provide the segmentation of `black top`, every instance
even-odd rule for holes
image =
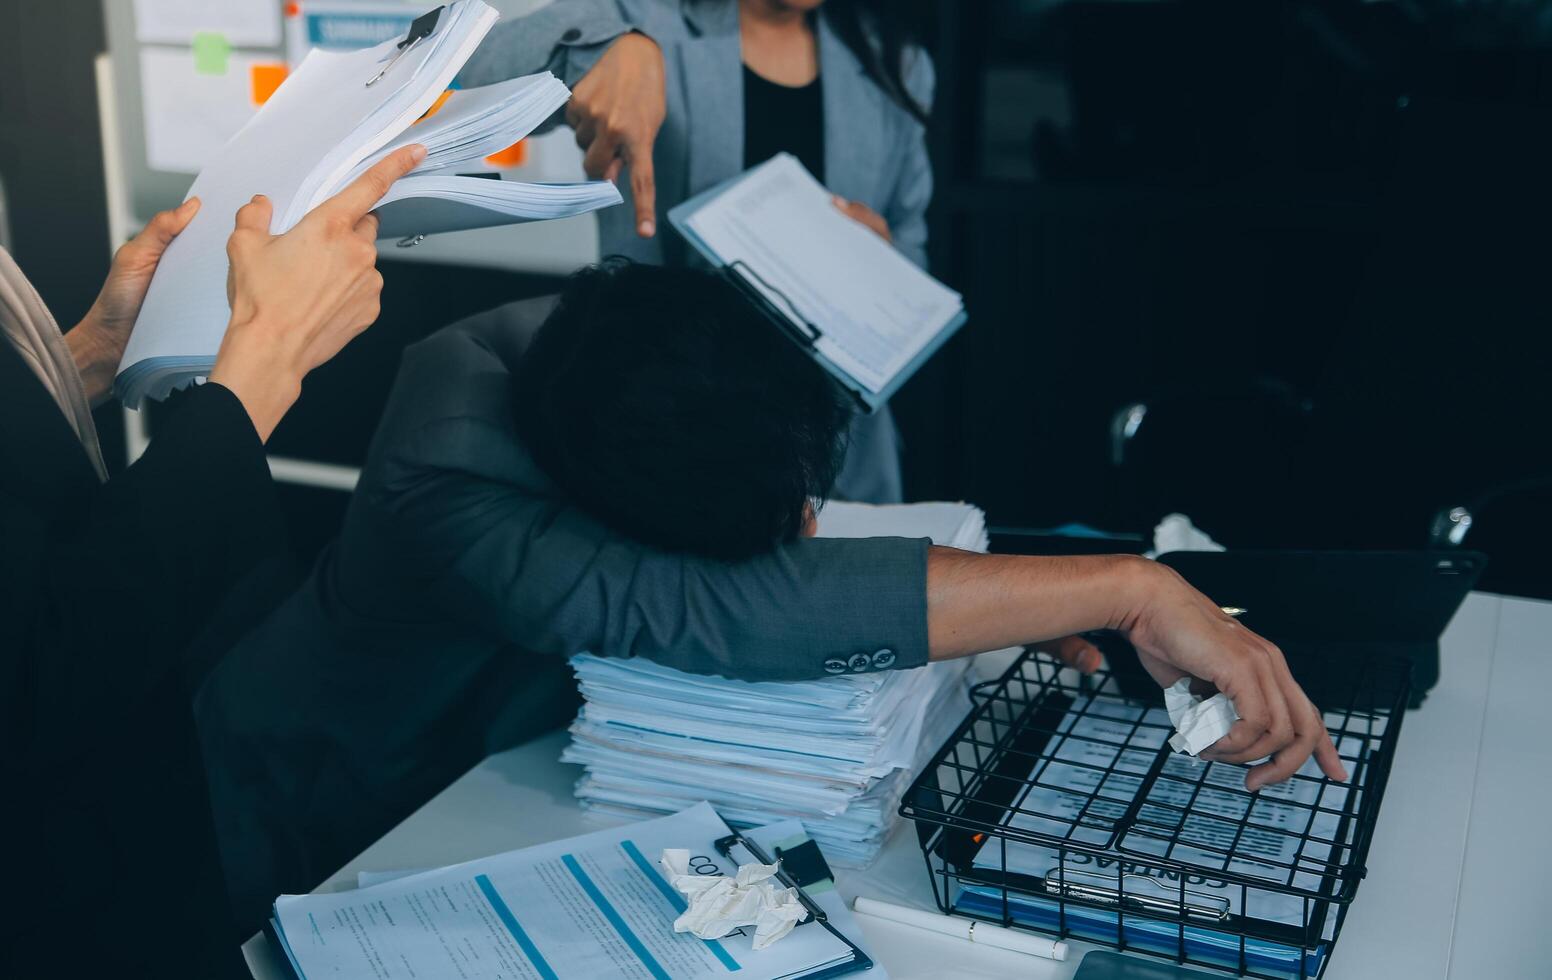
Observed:
[[[0,648],[0,840],[7,842],[7,881],[0,902],[0,976],[246,977],[223,886],[189,701],[191,643],[212,625],[212,612],[271,555],[281,527],[273,486],[256,431],[234,394],[209,383],[172,404],[142,459],[101,484],[67,421],[12,345],[0,338]],[[171,944],[163,942],[169,922],[178,930]]]
[[[822,184],[825,180],[824,157],[824,120],[821,77],[817,76],[810,84],[799,87],[789,87],[769,81],[745,66],[743,70],[744,86],[745,145],[744,164],[746,169],[762,163],[783,151],[793,154]]]

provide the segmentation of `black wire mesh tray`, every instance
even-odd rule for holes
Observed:
[[[1330,780],[1311,761],[1287,782],[1251,794],[1244,787],[1245,766],[1208,762],[1172,752],[1166,742],[1173,729],[1152,684],[1138,685],[1105,670],[1085,679],[1041,654],[1026,652],[999,678],[974,689],[975,708],[908,790],[900,812],[916,823],[938,904],[943,911],[1268,979],[1317,977],[1325,970],[1348,906],[1357,892],[1408,696],[1409,669],[1404,663],[1358,658],[1300,662],[1294,671],[1319,706],[1351,778],[1346,784]]]

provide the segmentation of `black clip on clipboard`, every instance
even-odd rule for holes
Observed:
[[[742,259],[736,259],[720,268],[723,278],[748,299],[752,305],[781,330],[787,334],[807,353],[818,358],[817,343],[824,335],[823,330],[802,314],[791,298],[770,283]],[[841,385],[857,403],[864,414],[871,414],[874,408],[856,391],[845,385]],[[785,305],[785,310],[773,300],[772,295]]]
[[[723,275],[759,309],[806,349],[813,350],[824,333],[819,327],[803,316],[793,301],[781,291],[772,285],[742,259],[737,259],[723,267]],[[785,312],[771,299],[772,294],[787,306]]]
[[[736,847],[742,847],[760,864],[776,864],[778,869],[775,876],[784,885],[793,889],[810,915],[796,924],[800,926],[816,922],[847,946],[852,952],[854,958],[852,962],[811,975],[807,980],[817,980],[872,968],[874,964],[870,957],[848,937],[829,922],[827,914],[807,894],[804,890],[788,873],[781,858],[772,861],[759,846],[736,830],[732,833],[715,841],[715,847],[723,857],[733,860],[731,852]]]
[[[404,39],[397,43],[397,51],[384,67],[372,78],[366,82],[366,86],[370,87],[380,80],[411,50],[423,40],[435,32],[445,5],[440,5],[413,21]]]

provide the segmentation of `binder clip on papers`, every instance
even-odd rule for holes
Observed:
[[[433,34],[440,19],[444,6],[439,6],[414,20],[405,38],[396,44],[398,51],[373,78],[365,83],[369,87],[377,83],[411,50],[423,40]]]

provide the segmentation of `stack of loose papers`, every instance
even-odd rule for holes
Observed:
[[[374,883],[353,891],[282,897],[275,902],[272,929],[297,980],[389,980],[423,978],[593,980],[618,977],[695,980],[733,975],[750,980],[780,980],[840,973],[859,962],[857,950],[843,936],[856,933],[850,914],[834,890],[814,897],[841,935],[815,923],[804,924],[764,950],[752,949],[752,929],[738,930],[719,939],[703,940],[673,927],[686,905],[658,863],[664,849],[690,849],[702,874],[735,875],[737,868],[714,846],[730,829],[704,801],[675,815],[429,871],[372,877]],[[791,824],[750,833],[770,852],[773,843],[801,833]]]
[[[587,767],[576,793],[585,806],[601,812],[631,815],[674,812],[705,798],[731,823],[748,827],[786,818],[799,818],[833,863],[856,867],[872,861],[895,823],[897,805],[911,778],[962,719],[967,708],[964,660],[933,664],[917,669],[846,674],[805,682],[747,682],[680,672],[640,659],[611,659],[582,654],[571,661],[586,703],[571,730],[573,738],[562,759]],[[836,537],[896,536],[929,537],[937,544],[984,551],[988,543],[983,513],[970,505],[949,503],[884,506],[830,503],[819,514],[819,534]]]
[[[210,372],[228,322],[226,245],[237,211],[257,194],[267,195],[274,207],[271,231],[282,234],[396,146],[425,143],[429,154],[417,173],[400,182],[382,205],[380,234],[402,236],[568,216],[620,202],[619,194],[607,181],[574,186],[522,184],[446,173],[471,164],[529,133],[569,98],[567,87],[546,73],[444,96],[451,81],[498,18],[494,10],[479,0],[456,0],[442,8],[433,34],[401,51],[395,39],[373,48],[344,52],[314,49],[258,112],[211,160],[189,190],[203,202],[199,213],[168,248],[157,269],[117,374],[119,398],[135,408],[147,397],[157,398]]]

